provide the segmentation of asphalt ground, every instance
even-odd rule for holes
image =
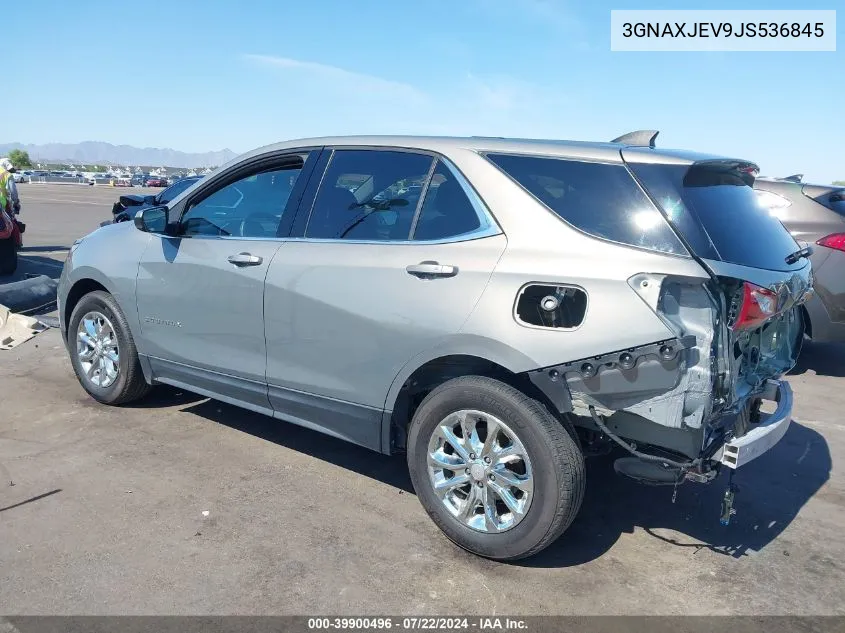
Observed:
[[[840,461],[845,455],[845,347],[808,344],[790,380],[796,396],[795,418],[785,438],[771,451],[736,473],[738,514],[726,529],[718,521],[725,474],[712,485],[684,484],[672,504],[672,489],[645,487],[614,475],[610,458],[589,460],[587,495],[578,519],[557,543],[534,558],[514,564],[495,563],[467,554],[446,540],[422,510],[412,490],[403,457],[388,458],[304,429],[183,392],[161,388],[142,403],[121,408],[105,407],[88,398],[75,379],[57,330],[49,330],[11,351],[0,353],[0,614],[496,614],[845,614],[845,482]],[[71,241],[107,220],[120,188],[22,184],[23,218],[27,225],[19,275],[41,271],[56,277]]]

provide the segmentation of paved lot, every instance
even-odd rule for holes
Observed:
[[[58,278],[67,251],[75,239],[97,228],[101,222],[111,219],[111,207],[121,193],[155,193],[161,189],[139,188],[115,188],[104,186],[92,187],[84,185],[63,185],[22,183],[18,185],[22,205],[21,220],[28,226],[24,235],[24,249],[20,252],[19,268],[13,277],[0,277],[0,283],[23,279],[27,273],[43,274]]]
[[[845,348],[810,344],[791,380],[796,394],[796,420],[778,447],[737,474],[739,515],[728,529],[717,524],[722,486],[683,485],[673,506],[670,489],[643,487],[614,476],[610,459],[589,462],[587,499],[578,519],[561,540],[536,558],[516,564],[497,564],[468,555],[446,541],[425,515],[412,492],[403,460],[386,458],[297,427],[169,389],[162,389],[141,405],[116,409],[96,405],[78,386],[54,329],[0,356],[0,614],[311,614],[316,613],[641,614],[845,614],[845,478],[839,464],[845,453]],[[72,240],[107,218],[118,189],[21,186],[27,230],[22,273],[37,267],[53,270]]]

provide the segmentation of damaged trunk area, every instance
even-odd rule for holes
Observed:
[[[812,289],[812,270],[804,252],[780,222],[759,205],[752,188],[757,166],[741,160],[707,159],[689,164],[663,164],[652,161],[645,149],[626,149],[621,152],[629,170],[705,273],[695,278],[650,274],[634,275],[627,283],[675,335],[673,340],[660,342],[658,349],[675,348],[677,355],[653,354],[653,345],[618,352],[638,358],[630,370],[618,362],[606,362],[607,382],[600,371],[594,374],[579,371],[578,362],[561,369],[572,397],[573,415],[589,437],[610,438],[635,456],[616,463],[619,471],[652,483],[676,482],[683,478],[708,481],[722,465],[735,469],[771,448],[788,429],[791,411],[791,390],[780,378],[796,364],[804,333],[802,307]]]
[[[775,407],[778,394],[771,384],[794,366],[801,347],[804,326],[799,302],[781,293],[782,303],[769,304],[770,314],[763,316],[758,302],[766,303],[748,289],[758,287],[738,278],[704,279],[642,274],[629,279],[629,285],[659,316],[674,336],[661,341],[562,364],[531,374],[532,381],[548,393],[552,383],[565,384],[570,397],[572,421],[582,429],[586,451],[605,452],[613,443],[622,444],[634,457],[616,461],[618,471],[649,483],[676,483],[684,477],[705,481],[714,477],[728,441],[742,437],[765,420],[766,410]]]

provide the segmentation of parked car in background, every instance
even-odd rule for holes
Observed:
[[[131,219],[130,216],[139,210],[147,207],[167,204],[202,178],[202,176],[184,179],[153,195],[143,195],[131,194],[121,195],[114,204],[112,210],[113,220],[104,222],[100,225],[122,222]]]
[[[812,340],[822,342],[845,342],[845,187],[833,185],[816,185],[803,183],[801,174],[785,178],[757,178],[754,187],[761,203],[782,222],[797,240],[809,243],[814,251],[810,257],[813,266],[815,295],[805,305],[807,333]]]
[[[168,187],[168,181],[165,177],[151,176],[146,181],[145,186],[150,187]]]
[[[584,455],[619,445],[627,454],[614,462],[618,472],[650,484],[710,483],[723,468],[732,473],[771,448],[789,428],[793,396],[782,376],[793,367],[803,339],[802,304],[810,291],[812,267],[783,225],[758,205],[752,186],[757,167],[745,160],[658,149],[652,132],[627,134],[611,143],[512,140],[491,138],[343,137],[298,140],[254,150],[165,204],[144,207],[131,221],[104,227],[76,242],[66,258],[59,285],[60,324],[78,381],[95,400],[115,405],[139,399],[159,382],[210,396],[388,454],[405,453],[416,495],[434,522],[459,546],[494,559],[518,559],[541,551],[565,531],[578,512],[585,489]],[[734,488],[728,484],[720,517],[724,524],[731,518]]]

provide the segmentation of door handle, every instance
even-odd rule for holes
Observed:
[[[261,264],[264,258],[245,252],[242,253],[231,255],[227,258],[229,263],[239,267],[254,266]]]
[[[415,265],[410,265],[406,267],[406,272],[411,275],[424,279],[444,277],[452,277],[458,274],[458,268],[450,265],[443,265],[433,261],[425,261]]]

